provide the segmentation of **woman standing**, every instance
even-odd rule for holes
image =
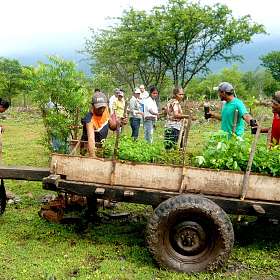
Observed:
[[[182,88],[178,87],[177,87],[173,89],[173,96],[171,100],[169,100],[166,106],[166,110],[167,118],[165,126],[165,138],[164,136],[165,148],[168,150],[175,147],[178,140],[179,135],[182,123],[181,120],[188,117],[187,115],[183,115],[182,110],[180,103],[183,100],[184,96],[184,92]]]
[[[157,105],[156,100],[158,97],[158,92],[157,88],[153,86],[153,87],[150,88],[150,97],[147,98],[144,103],[144,136],[145,140],[149,143],[153,143],[153,133],[155,122],[156,122],[159,115],[158,113],[158,109]]]

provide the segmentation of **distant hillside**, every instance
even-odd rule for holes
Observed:
[[[259,57],[273,50],[280,50],[280,37],[262,36],[262,38],[258,38],[248,45],[236,46],[233,53],[244,56],[244,63],[234,63],[239,66],[241,71],[253,71],[260,66],[260,62]],[[60,46],[56,49],[53,45],[48,52],[48,50],[44,50],[44,53],[40,53],[39,51],[30,53],[9,55],[9,57],[18,59],[22,64],[27,65],[35,65],[38,60],[43,61],[47,61],[46,54],[50,55],[55,54],[59,55],[67,59],[74,60],[78,64],[78,68],[83,71],[90,76],[90,68],[88,64],[85,60],[83,56],[74,50],[70,49],[68,45],[65,49]],[[221,70],[226,67],[230,67],[232,64],[227,64],[223,62],[214,62],[209,66],[213,72],[217,72]]]
[[[261,60],[260,62],[259,57],[264,55],[274,50],[280,50],[280,37],[268,37],[270,36],[264,37],[262,35],[262,39],[257,39],[253,42],[249,44],[240,46],[236,46],[234,49],[234,53],[240,55],[244,57],[244,63],[236,63],[242,71],[252,71],[256,70],[256,68],[260,66]],[[211,64],[211,69],[214,73],[226,67],[230,67],[232,64],[227,64],[223,62],[215,62]]]
[[[23,54],[19,54],[11,55],[8,57],[17,59],[24,65],[36,65],[38,61],[44,62],[48,62],[47,56],[50,55],[58,55],[64,58],[64,59],[71,60],[75,61],[77,65],[79,70],[83,71],[88,75],[92,74],[91,73],[90,68],[88,64],[85,59],[86,58],[77,52],[78,51],[64,50],[56,51],[50,50],[48,53],[48,51],[43,53],[39,52],[35,52]]]

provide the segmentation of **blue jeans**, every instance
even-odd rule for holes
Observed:
[[[68,153],[69,151],[69,145],[66,139],[65,141],[64,141],[54,136],[51,136],[51,142],[52,150],[53,152]]]
[[[141,119],[139,118],[135,118],[131,117],[130,120],[130,124],[132,131],[132,135],[130,136],[134,138],[135,141],[138,137],[139,133],[140,123]]]
[[[154,128],[155,120],[144,120],[144,137],[145,139],[148,143],[152,143],[153,141],[153,132]]]

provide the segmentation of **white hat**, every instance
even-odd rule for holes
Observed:
[[[141,94],[141,92],[139,88],[135,88],[134,93]]]

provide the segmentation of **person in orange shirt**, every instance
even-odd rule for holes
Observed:
[[[81,140],[84,141],[88,141],[88,152],[90,157],[95,157],[95,147],[100,145],[101,141],[107,137],[109,128],[112,130],[116,130],[118,123],[115,114],[109,115],[108,102],[107,98],[105,94],[101,92],[95,92],[92,98],[92,107],[90,112],[88,112],[86,116],[82,119],[83,128],[83,132]]]

